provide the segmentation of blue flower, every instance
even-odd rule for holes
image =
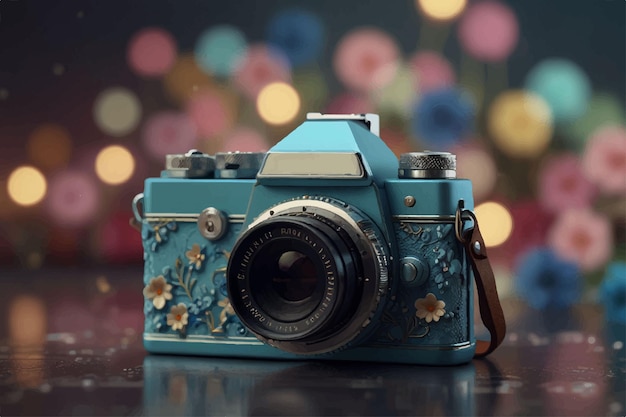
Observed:
[[[600,297],[605,309],[605,316],[607,321],[626,324],[626,262],[614,262],[609,265],[600,287]]]
[[[145,223],[142,229],[142,239],[144,242],[145,247],[149,247],[153,252],[157,251],[158,246],[168,241],[168,235],[170,231],[176,231],[178,225],[173,221],[165,223],[161,223],[155,224]]]
[[[472,131],[474,112],[473,106],[465,93],[457,89],[444,89],[434,91],[426,94],[417,102],[413,114],[412,126],[415,134],[428,145],[436,149],[448,148],[464,138]]]
[[[195,315],[200,315],[200,313],[209,308],[213,302],[213,298],[207,295],[208,296],[205,296],[200,299],[196,299],[189,307],[189,312]]]
[[[532,250],[522,257],[516,269],[516,288],[518,295],[524,299],[530,306],[537,309],[560,308],[566,308],[578,301],[581,295],[581,275],[577,265],[571,262],[559,258],[551,249],[540,247]]]
[[[279,12],[270,20],[267,30],[267,39],[269,44],[283,51],[289,60],[292,66],[298,66],[310,63],[315,60],[322,50],[323,42],[323,28],[320,19],[315,15],[304,10],[294,9]]]

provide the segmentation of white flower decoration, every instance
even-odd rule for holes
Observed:
[[[432,293],[428,293],[425,298],[420,298],[415,301],[416,315],[418,318],[423,319],[428,323],[432,321],[438,322],[441,316],[445,315],[445,302],[441,300],[437,300],[436,296]]]
[[[163,275],[157,277],[150,280],[149,284],[144,287],[143,293],[146,299],[151,299],[155,308],[160,310],[165,306],[166,300],[171,300],[172,298],[171,289],[172,291],[172,285],[168,284]]]
[[[182,302],[177,305],[171,307],[170,311],[167,315],[167,324],[174,330],[182,330],[184,326],[188,325],[188,316],[187,307]]]

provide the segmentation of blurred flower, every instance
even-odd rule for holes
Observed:
[[[172,298],[171,289],[172,291],[172,285],[167,283],[163,275],[151,279],[148,285],[145,286],[143,292],[145,298],[152,300],[154,307],[160,310],[164,307],[167,300],[171,300]]]
[[[268,144],[265,138],[257,130],[247,127],[240,126],[242,127],[236,127],[226,135],[223,141],[222,151],[227,152],[233,152],[237,151],[244,152],[265,152],[268,148]]]
[[[267,37],[268,43],[283,51],[293,66],[299,66],[314,61],[321,51],[323,44],[323,29],[322,24],[318,16],[305,10],[299,9],[290,9],[281,11],[270,20],[267,30]]]
[[[127,49],[127,61],[132,70],[140,76],[151,77],[156,77],[164,75],[171,69],[175,62],[177,53],[177,49],[175,41],[170,33],[160,28],[145,28],[134,34],[129,43]]]
[[[393,80],[399,61],[400,53],[395,41],[389,34],[381,30],[373,28],[360,28],[349,33],[341,39],[334,53],[334,69],[342,83],[352,90],[367,92],[381,88]]]
[[[612,322],[617,322],[626,324],[626,262],[612,262],[608,267],[600,287],[600,300],[604,306],[606,320]]]
[[[275,48],[260,44],[258,44],[249,48],[244,56],[239,62],[233,74],[235,86],[250,99],[256,100],[258,93],[267,85],[274,82],[290,82],[291,78],[291,69],[288,61],[283,52]]]
[[[236,118],[235,100],[231,93],[214,89],[206,89],[195,94],[187,103],[186,110],[198,133],[206,137],[212,137],[222,134],[231,128]],[[172,132],[171,120],[169,128],[165,127],[160,127],[161,131],[160,134],[170,138],[170,140],[178,140],[180,145],[179,149],[187,149],[185,143],[180,143],[189,140],[192,144],[195,139],[195,132],[192,126],[186,125],[177,120],[179,125],[172,136]],[[182,135],[186,133],[186,137]]]
[[[422,94],[438,89],[451,88],[455,81],[455,75],[451,65],[448,60],[436,51],[418,51],[410,60],[410,68],[414,77],[414,85],[418,86],[418,90]]]
[[[591,94],[591,87],[589,79],[583,70],[577,65],[569,60],[552,58],[543,61],[534,66],[528,74],[526,80],[526,88],[542,97],[549,104],[555,121],[571,121],[577,119],[585,113]]]
[[[222,77],[226,77],[230,75],[235,68],[238,62],[245,53],[247,48],[247,43],[244,35],[240,29],[229,25],[220,25],[212,27],[201,34],[196,42],[194,50],[195,59],[198,66],[207,73]]]
[[[193,265],[196,270],[200,270],[204,261],[206,257],[204,253],[202,248],[197,244],[193,244],[192,249],[186,252],[186,257],[188,258],[190,266]]]
[[[457,156],[457,177],[470,179],[472,183],[473,194],[476,202],[480,202],[489,196],[496,184],[498,176],[498,170],[495,162],[491,154],[481,146],[475,145],[461,145],[449,150]]]
[[[579,208],[588,207],[595,195],[595,187],[585,178],[583,174],[580,160],[576,155],[567,153],[551,158],[543,168],[539,175],[539,200],[546,209],[553,212],[558,212],[572,208]]]
[[[191,149],[195,147],[197,139],[197,132],[195,124],[187,114],[170,111],[165,111],[152,114],[144,124],[141,137],[143,146],[147,151],[148,155],[152,157],[157,161],[162,162],[167,154],[179,153],[183,150]]]
[[[415,301],[416,315],[418,318],[423,319],[428,323],[432,321],[438,322],[441,316],[443,316],[446,312],[444,308],[445,306],[445,302],[441,300],[437,300],[436,296],[432,293],[428,293],[425,298],[419,298]]]
[[[536,309],[563,308],[571,306],[581,297],[581,275],[577,265],[558,256],[553,250],[541,246],[529,252],[519,260],[516,270],[516,278],[515,282],[517,293],[531,306]]]
[[[587,144],[583,158],[583,168],[585,175],[603,191],[607,193],[622,193],[626,192],[626,129],[622,126],[609,126],[598,129],[594,132]]]
[[[605,217],[595,213],[588,209],[570,209],[561,213],[548,233],[548,242],[550,247],[554,249],[557,254],[564,259],[575,263],[584,271],[590,271],[600,267],[611,258],[613,247],[613,238],[610,223]]]
[[[544,151],[548,146],[553,133],[552,116],[549,106],[541,97],[523,90],[510,90],[502,93],[493,101],[490,107],[488,117],[488,128],[494,142],[502,152],[512,157],[534,157]]]
[[[417,136],[428,144],[437,148],[448,147],[462,140],[471,132],[474,112],[471,102],[462,91],[455,89],[444,89],[425,94],[417,104],[414,110],[413,129]]]
[[[184,326],[188,325],[188,319],[189,315],[187,311],[187,307],[182,302],[177,305],[171,307],[170,311],[167,315],[167,324],[174,330],[182,330]]]
[[[502,61],[509,56],[517,44],[519,35],[519,27],[517,19],[513,11],[506,4],[489,0],[475,3],[468,8],[461,18],[458,29],[459,40],[464,50],[470,55],[479,60],[491,62]]]

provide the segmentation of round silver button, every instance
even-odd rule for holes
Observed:
[[[419,286],[426,282],[429,275],[429,268],[427,264],[421,260],[411,256],[402,258],[401,263],[401,278],[404,283],[411,286]]]
[[[197,222],[198,228],[202,236],[210,240],[218,240],[224,235],[228,227],[228,221],[223,212],[213,207],[210,207],[203,210],[200,214]]]

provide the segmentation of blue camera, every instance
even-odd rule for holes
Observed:
[[[459,228],[459,210],[471,212],[473,204],[471,181],[456,178],[456,156],[443,152],[417,152],[400,155],[399,160],[380,138],[378,115],[329,115],[309,113],[306,121],[265,153],[220,153],[212,156],[195,151],[166,157],[166,167],[159,178],[147,178],[144,191],[132,202],[136,220],[141,223],[145,265],[144,283],[145,311],[144,346],[153,353],[285,359],[331,359],[424,364],[456,364],[470,361],[476,349],[473,325],[473,270]]]

